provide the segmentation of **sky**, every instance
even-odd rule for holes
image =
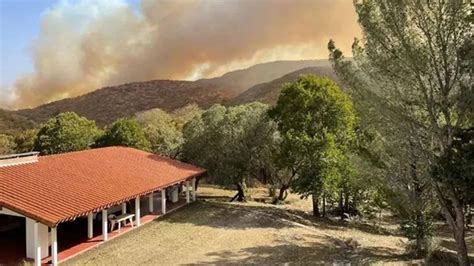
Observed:
[[[8,87],[11,87],[16,79],[22,74],[33,71],[33,61],[31,56],[30,45],[35,38],[39,36],[42,15],[49,9],[53,8],[60,2],[56,0],[0,0],[0,70],[0,89],[6,91]],[[139,0],[126,0],[134,9],[139,9]],[[0,96],[4,95],[0,90]]]
[[[32,107],[56,100],[83,94],[101,87],[135,81],[155,79],[194,79],[217,76],[232,70],[248,67],[257,63],[279,60],[293,60],[327,58],[326,44],[331,37],[345,51],[349,50],[353,38],[361,35],[351,1],[347,0],[198,0],[24,0],[0,0],[0,108],[14,109]]]
[[[54,2],[53,0],[0,0],[0,38],[1,44],[0,55],[1,59],[0,70],[0,83],[2,88],[14,82],[17,77],[23,73],[32,71],[33,69],[31,56],[27,48],[31,42],[39,33],[39,26],[42,14],[47,8],[51,7]]]

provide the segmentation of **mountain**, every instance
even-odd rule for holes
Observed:
[[[103,126],[121,117],[131,116],[138,112],[158,107],[166,111],[171,111],[195,102],[201,107],[206,108],[215,103],[219,103],[233,96],[232,94],[228,92],[210,84],[205,86],[189,81],[153,80],[154,81],[137,82],[103,88],[78,97],[61,100],[47,104],[31,109],[25,109],[13,112],[39,123],[43,122],[61,112],[72,111],[95,121],[99,126]]]
[[[291,72],[304,68],[311,67],[330,67],[330,64],[328,60],[301,60],[299,61],[279,61],[257,64],[248,68],[229,72],[219,77],[215,78],[198,80],[197,82],[203,84],[212,84],[235,92],[240,93],[257,84],[269,82]]]
[[[77,97],[60,100],[33,108],[14,111],[3,111],[4,120],[0,120],[0,133],[16,126],[10,121],[24,121],[26,125],[33,126],[27,122],[41,123],[61,112],[72,111],[96,121],[99,126],[103,126],[121,117],[131,116],[136,113],[154,108],[160,108],[166,111],[171,111],[195,102],[199,107],[206,108],[216,103],[231,104],[249,102],[255,100],[265,101],[277,98],[278,85],[297,77],[300,69],[311,72],[313,67],[315,74],[331,72],[328,60],[304,60],[300,61],[280,61],[258,64],[245,69],[229,72],[219,77],[194,81],[155,80],[129,83],[116,86],[105,87]]]
[[[301,69],[290,73],[269,82],[258,84],[250,88],[228,102],[226,104],[232,105],[236,105],[243,104],[255,101],[259,101],[263,103],[271,104],[275,104],[278,98],[281,88],[283,84],[291,82],[297,79],[300,75],[307,74],[313,74],[317,76],[326,77],[331,78],[329,79],[338,80],[332,68],[327,66],[322,66],[320,67],[310,67]]]
[[[34,127],[35,123],[29,119],[23,116],[4,109],[0,109],[0,133],[12,133],[16,131],[19,131]]]

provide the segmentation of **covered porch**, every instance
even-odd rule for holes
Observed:
[[[193,178],[181,183],[175,184],[151,193],[96,212],[77,218],[73,221],[61,223],[54,227],[49,227],[32,219],[16,214],[16,218],[23,218],[22,226],[4,236],[0,242],[0,249],[6,252],[0,252],[2,259],[1,264],[18,263],[25,259],[34,260],[35,265],[48,264],[56,265],[80,253],[95,247],[105,242],[168,213],[176,210],[191,202],[196,200],[195,184],[197,179]],[[119,228],[117,221],[113,229],[111,229],[112,220],[124,215],[132,216],[132,225],[130,219],[124,220]],[[4,208],[0,213],[4,215],[10,215],[15,212],[9,212]],[[18,224],[21,220],[9,219]],[[11,254],[8,250],[15,251]],[[20,238],[18,234],[24,236]]]

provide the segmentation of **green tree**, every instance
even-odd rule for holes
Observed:
[[[356,109],[360,118],[358,125],[361,134],[357,140],[355,162],[357,170],[360,174],[359,184],[371,184],[371,186],[365,186],[367,194],[363,199],[366,206],[361,206],[364,213],[370,215],[378,209],[389,207],[394,214],[403,217],[401,223],[401,229],[413,243],[409,248],[418,255],[423,255],[430,250],[431,222],[434,210],[433,197],[433,190],[429,183],[428,165],[424,159],[424,151],[418,140],[424,133],[419,130],[414,130],[411,124],[412,119],[407,116],[405,110],[398,106],[394,106],[376,93],[382,85],[372,79],[364,72],[369,71],[370,66],[364,65],[362,69],[353,63],[362,64],[363,59],[358,56],[359,47],[357,39],[354,44],[354,60],[344,60],[343,54],[336,47],[334,42],[330,41],[328,45],[331,60],[336,73],[354,100]]]
[[[4,134],[0,134],[0,155],[3,155],[10,154],[14,153],[15,144],[12,136]]]
[[[38,131],[38,129],[29,129],[15,134],[14,138],[15,146],[15,150],[17,153],[21,153],[30,152],[34,150],[35,146],[35,142],[37,137]]]
[[[248,180],[258,178],[261,169],[266,167],[271,155],[268,151],[273,143],[275,128],[274,124],[268,118],[267,114],[268,106],[258,103],[252,103],[229,108],[219,105],[215,105],[200,115],[195,117],[185,125],[183,133],[185,141],[183,151],[185,160],[206,168],[213,181],[224,186],[237,186],[237,195],[233,198],[242,201],[246,201],[248,196],[247,191]]]
[[[35,150],[40,152],[42,154],[52,154],[83,150],[91,147],[98,135],[98,131],[96,127],[95,122],[71,112],[59,113],[56,117],[50,119],[39,129],[35,143]]]
[[[363,32],[363,42],[361,46],[357,39],[353,46],[355,69],[347,72],[348,76],[363,76],[353,84],[365,79],[371,85],[359,92],[360,96],[364,94],[369,98],[379,98],[379,107],[397,121],[390,124],[397,128],[401,128],[410,133],[407,147],[414,147],[415,153],[420,155],[415,160],[422,165],[421,169],[435,169],[440,166],[438,158],[450,153],[456,131],[472,127],[473,122],[472,49],[471,10],[469,1],[407,1],[365,0],[355,2],[355,6]],[[438,199],[439,204],[450,227],[457,245],[459,261],[461,265],[469,265],[465,240],[464,208],[465,202],[464,197],[469,187],[462,186],[462,182],[453,182],[451,178],[460,178],[456,175],[438,177],[431,175],[430,180]],[[330,46],[333,57],[340,58],[340,51]],[[411,157],[409,149],[406,157]],[[446,170],[436,172],[446,174]]]
[[[149,151],[151,146],[150,142],[147,139],[143,130],[139,125],[136,120],[131,119],[127,118],[121,118],[117,120],[108,128],[106,130],[102,137],[97,141],[97,147],[116,146],[120,146],[131,147],[147,151]]]
[[[284,84],[276,106],[270,112],[271,117],[277,122],[282,139],[279,163],[298,175],[297,179],[294,183],[295,190],[303,196],[307,197],[311,195],[313,199],[313,215],[319,215],[319,199],[323,190],[323,184],[331,182],[336,183],[339,188],[343,190],[344,182],[350,172],[350,164],[347,159],[346,152],[355,134],[354,127],[356,119],[351,100],[334,82],[326,78],[318,78],[312,75],[301,76],[295,83]]]
[[[135,116],[137,121],[143,129],[147,138],[151,144],[151,150],[156,153],[172,158],[180,158],[182,151],[182,147],[184,140],[182,132],[182,129],[185,123],[201,112],[201,110],[195,105],[191,105],[179,109],[170,114],[158,108],[139,113]]]

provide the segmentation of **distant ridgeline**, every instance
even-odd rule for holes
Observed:
[[[301,74],[314,74],[320,76],[325,76],[336,79],[328,60],[305,60],[303,61],[279,61],[260,64],[241,70],[233,71],[216,78],[193,81],[157,80],[129,83],[115,86],[105,87],[77,97],[60,100],[30,109],[24,109],[16,111],[0,110],[0,133],[9,133],[33,127],[62,112],[72,111],[89,119],[95,120],[98,126],[103,126],[121,117],[130,117],[136,113],[155,108],[159,108],[169,112],[190,104],[196,104],[202,108],[207,108],[217,103],[228,105],[235,105],[257,101],[272,104],[276,102],[282,84],[293,81]]]

